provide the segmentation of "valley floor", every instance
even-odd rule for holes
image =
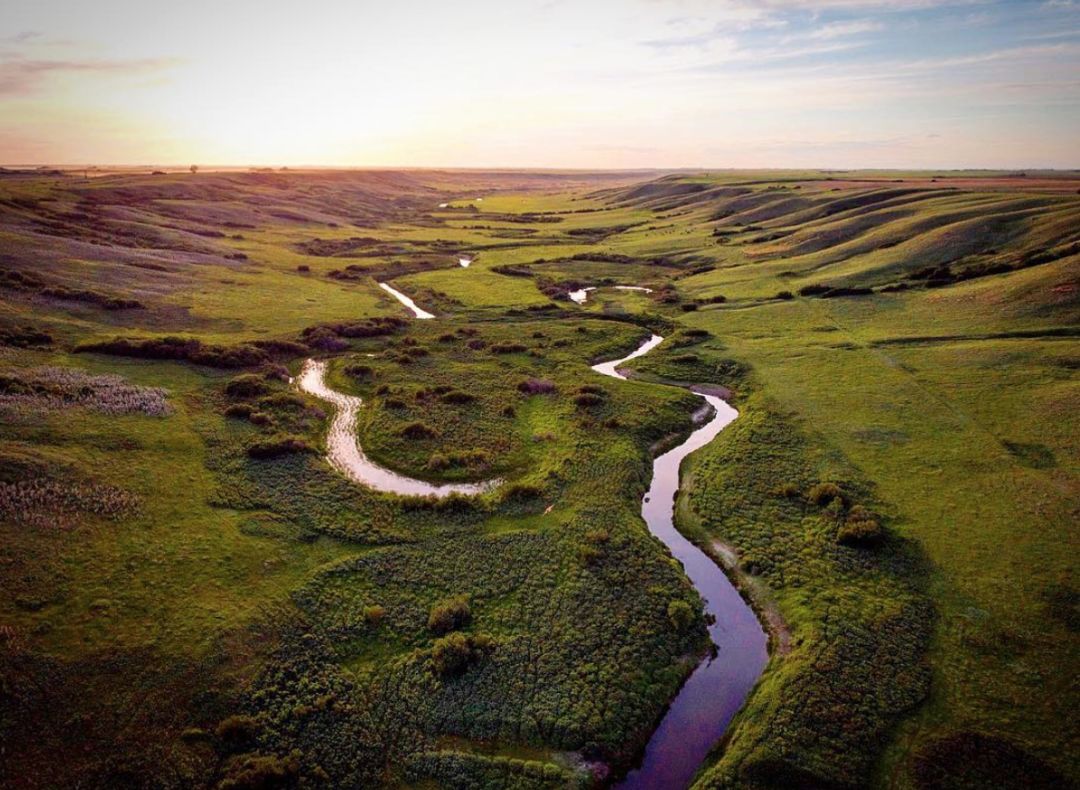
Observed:
[[[3,172],[0,188],[0,779],[8,787],[374,786],[549,787],[608,785],[634,766],[664,710],[709,644],[701,597],[639,516],[654,455],[689,433],[700,398],[675,383],[723,393],[741,416],[683,464],[676,523],[686,536],[718,557],[774,627],[771,657],[755,689],[694,781],[696,787],[1062,787],[1080,782],[1077,707],[1080,356],[1080,175],[938,173],[499,173],[418,171],[71,175]],[[332,408],[291,384],[309,357],[322,359],[330,387],[361,400],[354,429],[371,462],[430,484],[501,483],[474,496],[405,497],[360,486],[325,461]],[[632,381],[599,378],[589,365],[626,355],[653,332],[666,341],[626,366]],[[410,298],[428,321],[379,283]]]

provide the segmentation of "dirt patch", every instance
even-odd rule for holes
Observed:
[[[723,386],[712,384],[695,384],[689,386],[690,391],[698,394],[718,397],[729,402],[732,397],[733,393],[731,389]]]

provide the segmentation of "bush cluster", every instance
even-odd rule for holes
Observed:
[[[472,616],[467,596],[457,596],[450,599],[439,602],[431,609],[428,620],[428,629],[438,636],[443,636],[451,631],[463,629],[471,622]]]
[[[137,300],[89,289],[74,289],[63,285],[51,284],[36,273],[0,269],[0,286],[33,293],[40,296],[92,304],[107,310],[141,309],[145,306]]]
[[[145,339],[117,338],[105,341],[83,343],[76,347],[75,352],[89,352],[140,358],[186,361],[216,368],[241,368],[262,365],[269,361],[269,353],[253,345],[245,344],[226,346],[204,344],[199,339],[169,336],[161,338]]]
[[[53,344],[54,339],[50,333],[36,328],[30,325],[8,326],[0,327],[0,346],[23,348],[46,347]]]
[[[457,631],[436,640],[432,649],[432,669],[440,677],[454,676],[463,673],[471,666],[483,660],[495,649],[495,642],[490,636],[482,634],[464,634]]]
[[[558,391],[555,383],[547,379],[529,378],[519,383],[517,387],[518,391],[525,395],[550,394],[554,394]]]
[[[296,454],[315,453],[315,449],[302,438],[294,436],[280,436],[257,442],[248,447],[247,453],[251,458],[261,460],[278,458],[284,456]]]

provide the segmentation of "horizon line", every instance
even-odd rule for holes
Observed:
[[[633,173],[638,172],[781,172],[806,171],[826,173],[853,172],[905,172],[924,173],[937,172],[1022,173],[1031,172],[1054,173],[1080,173],[1080,164],[1065,167],[1040,165],[1014,166],[942,166],[936,167],[891,165],[856,167],[816,166],[675,166],[602,167],[483,165],[352,165],[343,164],[323,165],[318,164],[274,165],[214,163],[208,164],[193,162],[186,163],[115,163],[93,164],[71,163],[0,163],[0,170],[32,170],[91,171],[129,169],[163,169],[188,171],[193,165],[203,172],[234,170],[283,172],[313,170],[333,171],[356,170],[466,171],[493,172]]]

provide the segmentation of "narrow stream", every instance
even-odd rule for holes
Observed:
[[[568,297],[577,304],[584,304],[588,296],[588,292],[599,289],[595,286],[590,286],[574,291],[568,292]],[[611,287],[617,290],[632,291],[651,293],[653,289],[641,286],[614,285],[604,287]]]
[[[336,410],[327,435],[327,456],[330,464],[356,482],[380,491],[402,495],[433,496],[441,498],[451,494],[476,495],[490,490],[502,481],[496,480],[467,484],[435,484],[405,476],[381,466],[367,458],[359,444],[356,435],[357,414],[363,399],[333,390],[325,383],[326,361],[307,359],[297,380],[300,389],[332,404]]]
[[[716,619],[707,629],[716,649],[716,656],[706,656],[685,682],[650,739],[640,765],[618,784],[617,788],[677,790],[688,787],[713,746],[719,741],[735,713],[739,710],[768,661],[767,637],[758,619],[720,567],[674,527],[674,507],[681,463],[689,454],[709,443],[739,415],[736,410],[715,395],[700,395],[716,412],[706,423],[695,430],[685,442],[654,459],[652,481],[642,503],[642,515],[650,531],[668,547],[706,603],[706,611]],[[654,335],[625,358],[592,366],[595,372],[625,380],[618,368],[626,362],[649,352],[663,341],[662,337]]]
[[[411,311],[417,319],[434,319],[435,315],[420,308],[411,298],[384,282],[377,283],[384,290],[391,294]]]
[[[629,773],[616,787],[645,790],[686,788],[745,700],[767,662],[767,637],[757,618],[719,566],[674,527],[674,508],[681,463],[689,454],[709,443],[738,416],[737,411],[717,396],[698,393],[713,410],[713,415],[681,444],[654,459],[651,485],[642,502],[641,514],[651,533],[661,540],[679,562],[705,602],[705,610],[715,621],[707,628],[717,654],[706,656],[688,677],[647,744],[640,766]],[[482,494],[500,484],[500,479],[468,484],[435,484],[402,475],[372,462],[364,454],[354,433],[362,399],[332,390],[325,382],[326,362],[308,359],[296,381],[300,389],[332,404],[336,411],[327,435],[328,461],[352,480],[380,491],[398,494],[442,497],[455,493],[467,495]],[[618,367],[651,351],[664,340],[654,334],[637,349],[623,358],[594,365],[592,369],[600,374],[626,380]],[[420,317],[435,317],[417,308],[409,298],[380,282]]]

